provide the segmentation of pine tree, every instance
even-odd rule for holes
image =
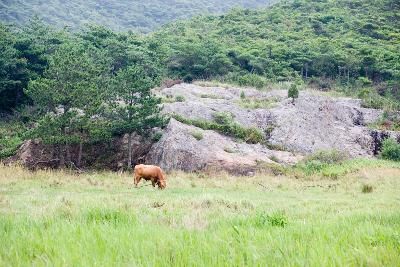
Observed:
[[[115,127],[121,134],[128,134],[128,149],[127,167],[132,168],[132,139],[135,132],[142,135],[147,135],[153,127],[161,126],[163,120],[159,113],[161,109],[160,104],[160,99],[156,97],[151,93],[151,89],[157,84],[157,80],[146,72],[145,68],[139,65],[135,65],[119,71],[114,79],[112,89],[111,105],[110,105]]]
[[[103,95],[100,89],[100,86],[106,78],[107,68],[107,62],[102,61],[102,55],[97,52],[96,49],[86,47],[81,44],[66,43],[60,46],[54,54],[49,59],[49,67],[44,73],[44,77],[38,79],[30,82],[26,92],[43,115],[37,120],[37,126],[32,132],[33,137],[39,137],[46,143],[55,144],[59,146],[59,165],[63,167],[71,162],[69,147],[72,144],[82,144],[86,139],[87,131],[90,121],[88,118],[96,114],[96,112],[101,104]]]
[[[292,103],[294,103],[295,99],[299,97],[299,91],[296,84],[292,84],[288,91],[288,98],[292,98]]]

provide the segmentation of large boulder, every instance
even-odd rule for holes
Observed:
[[[161,139],[158,143],[154,144],[146,158],[146,162],[150,164],[156,164],[168,171],[174,170],[195,171],[209,169],[216,169],[225,170],[239,174],[245,174],[256,169],[261,163],[270,163],[293,164],[302,158],[289,152],[271,150],[260,144],[249,144],[237,141],[232,138],[222,135],[213,131],[205,130],[192,126],[183,124],[173,119],[171,119]]]

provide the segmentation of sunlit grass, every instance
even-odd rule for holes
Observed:
[[[203,173],[199,174],[172,173],[168,175],[168,188],[164,192],[146,185],[135,190],[131,174],[125,173],[95,172],[78,175],[71,172],[46,171],[30,172],[18,167],[0,167],[0,266],[48,265],[53,266],[248,266],[361,266],[396,266],[400,261],[400,164],[384,161],[363,159],[330,166],[341,170],[335,179],[330,179],[321,171],[308,175],[298,176],[299,169],[289,170],[287,176],[274,176],[266,174],[258,174],[253,177],[236,177],[226,174]],[[366,183],[373,187],[373,192],[363,193]]]

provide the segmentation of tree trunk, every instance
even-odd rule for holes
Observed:
[[[77,167],[79,167],[80,169],[81,165],[82,156],[83,146],[83,142],[80,142],[79,145],[78,157],[77,162]]]
[[[128,161],[127,165],[128,169],[131,169],[132,167],[132,133],[129,133],[128,138]]]
[[[306,64],[305,67],[305,76],[307,80],[308,77],[308,64]]]
[[[59,159],[60,159],[59,163],[59,167],[61,168],[65,168],[65,159],[64,148],[64,144],[60,144],[62,145],[59,145]]]
[[[65,145],[66,155],[66,162],[68,165],[68,167],[71,167],[72,159],[70,149],[70,145],[68,144]]]
[[[349,85],[350,76],[350,72],[349,74],[350,69],[348,67],[347,72],[347,82]]]

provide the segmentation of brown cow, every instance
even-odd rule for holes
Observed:
[[[154,188],[156,184],[157,184],[160,189],[165,189],[166,187],[166,178],[162,171],[160,167],[151,165],[147,165],[139,164],[141,165],[136,165],[134,169],[134,183],[137,188],[138,184],[142,178],[147,181],[151,181]]]

